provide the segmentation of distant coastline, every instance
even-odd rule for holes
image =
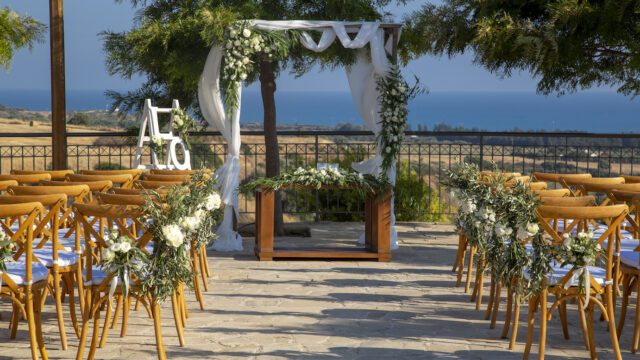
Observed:
[[[543,131],[573,131],[606,133],[631,132],[640,132],[640,98],[632,99],[610,92],[587,92],[557,97],[552,95],[547,97],[530,93],[514,92],[432,92],[414,100],[410,106],[410,125],[413,130],[434,129],[435,124],[445,124],[454,128],[459,128],[498,131],[522,130]],[[343,124],[357,128],[363,124],[347,92],[277,92],[278,114],[278,123],[288,128],[307,127],[334,128]],[[26,109],[32,112],[47,112],[50,108],[48,90],[0,90],[0,104],[12,108]],[[69,112],[95,110],[105,113],[111,104],[102,91],[86,90],[67,90],[67,106]],[[254,91],[244,91],[241,122],[247,125],[262,122],[262,107],[259,93]]]

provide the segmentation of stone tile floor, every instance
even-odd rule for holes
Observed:
[[[206,311],[199,310],[193,296],[189,296],[190,317],[186,331],[187,347],[179,348],[168,306],[163,307],[163,333],[169,359],[496,359],[518,359],[522,357],[526,308],[522,310],[519,344],[515,351],[508,351],[506,340],[500,338],[500,329],[490,330],[483,312],[475,311],[463,289],[454,287],[454,276],[450,270],[458,241],[450,226],[420,223],[399,225],[401,248],[395,252],[392,263],[329,261],[291,261],[259,262],[252,256],[253,238],[245,239],[245,252],[232,254],[209,253],[209,262],[214,272],[206,298]],[[142,311],[133,313],[128,335],[120,339],[118,330],[112,330],[106,346],[97,352],[98,359],[152,359],[156,357],[152,323]],[[570,305],[569,319],[572,339],[563,340],[558,319],[550,321],[547,350],[547,359],[576,359],[589,358],[582,343],[577,314]],[[363,228],[362,224],[312,223],[313,239],[285,239],[289,244],[330,242],[344,245],[353,243]],[[68,325],[69,349],[62,352],[52,306],[49,302],[46,307],[44,317],[47,348],[51,359],[74,359],[78,341]],[[17,341],[9,341],[7,327],[0,327],[0,359],[30,359],[25,324],[21,324]],[[612,358],[605,323],[599,322],[596,327],[600,358]],[[631,314],[621,340],[625,358],[635,358],[630,352]],[[0,307],[4,324],[8,324],[8,305],[4,301]]]

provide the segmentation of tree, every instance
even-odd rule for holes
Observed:
[[[640,0],[487,0],[483,1],[467,0],[447,0],[441,5],[427,4],[407,18],[409,28],[404,34],[405,47],[403,53],[404,59],[427,53],[452,56],[473,50],[476,63],[501,76],[509,76],[513,71],[524,70],[540,78],[537,88],[539,92],[546,94],[553,92],[561,94],[597,86],[613,86],[622,94],[636,96],[640,94]]]
[[[243,19],[287,20],[292,19],[331,20],[381,20],[388,17],[383,8],[394,0],[275,0],[255,1],[233,0],[131,0],[132,5],[138,9],[137,21],[133,29],[123,33],[104,32],[105,48],[108,55],[107,64],[110,73],[129,78],[135,74],[145,75],[147,80],[140,89],[123,94],[112,92],[107,93],[114,99],[113,107],[127,111],[140,109],[145,98],[153,98],[168,104],[172,98],[179,98],[181,102],[198,113],[197,94],[197,84],[211,45],[223,43],[226,29],[234,22]],[[279,150],[276,129],[275,80],[282,71],[289,69],[298,77],[318,64],[322,69],[351,64],[355,58],[354,53],[334,44],[329,50],[317,55],[298,46],[293,46],[286,59],[271,60],[265,57],[256,68],[259,73],[249,75],[245,84],[260,81],[264,108],[264,121],[266,156],[266,176],[275,176],[279,174]],[[276,196],[276,233],[283,234],[281,203]]]
[[[0,66],[8,70],[15,51],[22,48],[27,47],[31,49],[35,42],[41,41],[45,28],[45,26],[29,16],[21,16],[7,7],[0,8]]]

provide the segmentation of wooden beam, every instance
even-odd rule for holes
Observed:
[[[63,4],[63,0],[50,0],[50,40],[51,62],[51,94],[52,116],[52,151],[53,169],[58,170],[66,169],[67,165],[66,154],[67,150],[66,127],[66,107],[65,84],[64,27]]]

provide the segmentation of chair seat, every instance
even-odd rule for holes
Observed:
[[[99,267],[94,265],[93,267],[92,265],[92,274],[91,283],[88,283],[87,280],[86,270],[83,270],[83,280],[86,286],[87,285],[99,285],[107,277],[107,273],[106,273]]]
[[[601,225],[598,229],[594,231],[594,234],[595,238],[599,238],[608,228],[607,226]],[[622,239],[633,239],[633,235],[631,232],[624,230],[620,230],[620,235]]]
[[[21,261],[9,261],[5,262],[5,264],[7,269],[5,273],[19,286],[25,285],[26,279],[26,266],[25,262],[20,260]],[[42,264],[33,262],[32,265],[32,282],[35,283],[47,279],[49,272],[48,268]]]
[[[553,273],[547,275],[547,283],[549,286],[553,286],[559,283],[567,274],[571,270],[571,266],[560,267],[555,261],[552,261],[552,267]],[[605,269],[599,267],[589,266],[588,268],[591,276],[595,279],[598,284],[602,286],[605,284],[606,273]],[[579,286],[579,276],[575,276],[571,279],[570,286]],[[524,274],[526,279],[529,279],[529,275],[526,269]]]
[[[622,238],[620,242],[620,251],[633,251],[640,245],[640,241],[639,239],[627,238]],[[606,249],[608,245],[608,239],[606,239],[603,243],[603,248]]]
[[[35,249],[33,251],[34,256],[38,258],[44,265],[50,268],[54,266],[53,259],[53,250],[51,246],[44,246],[43,248]],[[64,267],[74,265],[78,263],[78,256],[72,252],[64,251],[58,251],[58,267]]]
[[[638,269],[640,269],[640,253],[639,253],[635,251],[631,250],[629,251],[621,251],[620,256],[620,262],[625,265],[631,267]]]

